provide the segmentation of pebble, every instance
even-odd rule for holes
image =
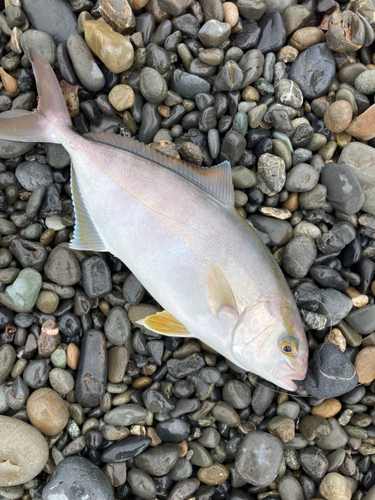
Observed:
[[[127,475],[127,479],[133,491],[136,495],[142,499],[147,500],[151,500],[156,497],[157,492],[157,488],[154,481],[152,479],[147,473],[142,470],[137,468],[134,468],[129,471]]]
[[[61,0],[52,0],[51,2],[48,0],[26,0],[22,3],[22,7],[29,20],[34,28],[48,33],[53,39],[56,44],[66,42],[70,34],[78,33],[77,20],[70,6]]]
[[[95,500],[113,500],[114,496],[110,483],[103,472],[94,464],[85,458],[80,456],[71,456],[58,463],[48,483],[43,490],[43,499],[48,500],[53,500],[57,495],[60,500],[76,500],[85,497]]]
[[[0,415],[0,422],[1,454],[3,467],[1,472],[0,487],[15,487],[23,484],[33,479],[42,471],[47,461],[49,452],[47,443],[42,434],[36,428],[17,418],[12,418],[8,416]]]
[[[288,191],[297,192],[305,192],[309,191],[314,188],[317,183],[319,179],[319,173],[309,164],[302,163],[292,168],[286,175],[285,187]]]
[[[107,353],[104,335],[102,332],[95,330],[89,330],[84,336],[82,341],[79,365],[76,378],[75,395],[76,401],[83,406],[90,407],[94,407],[98,405],[102,399],[104,395],[106,387],[107,371]]]
[[[69,36],[67,43],[67,49],[75,71],[79,80],[87,89],[95,92],[101,90],[105,84],[105,78],[102,72],[99,68],[92,55],[89,48],[81,36],[73,34]]]
[[[75,284],[80,280],[82,275],[79,263],[73,252],[67,248],[59,246],[54,248],[50,254],[44,267],[44,271],[50,280],[55,283],[62,286],[71,286]]]
[[[215,19],[211,19],[206,22],[201,28],[198,33],[198,37],[205,48],[215,48],[219,47],[222,43],[226,41],[230,35],[231,25],[225,22],[221,22]]]
[[[302,52],[292,64],[290,69],[289,76],[290,80],[294,81],[300,88],[305,99],[314,99],[326,93],[331,85],[335,72],[335,59],[325,43],[319,43],[310,47],[306,50]],[[319,72],[320,78],[318,79],[312,77],[314,72]]]
[[[328,129],[332,132],[337,134],[346,130],[350,124],[352,119],[353,112],[352,107],[349,102],[342,100],[338,100],[333,103],[325,110],[324,115],[324,123]]]
[[[286,272],[291,276],[295,278],[303,278],[307,275],[315,260],[316,259],[317,251],[314,241],[310,236],[302,235],[294,238],[287,244],[283,252],[282,259],[282,265]]]
[[[267,54],[269,52],[276,52],[282,48],[286,39],[286,33],[284,20],[280,12],[276,11],[265,15],[259,20],[258,25],[261,29],[261,33],[257,44],[256,49],[260,50],[263,54]]]
[[[46,388],[42,388],[33,392],[28,399],[26,407],[28,416],[31,422],[43,435],[50,436],[54,436],[60,433],[65,427],[69,418],[69,413],[62,398],[54,390]]]
[[[34,306],[37,300],[42,284],[42,278],[40,274],[37,270],[30,268],[26,268],[21,271],[13,283],[6,288],[5,293],[6,297],[19,308],[25,311],[31,310]]]
[[[331,472],[324,477],[319,487],[319,492],[326,498],[330,500],[350,500],[352,496],[352,493],[348,484],[344,476],[340,474],[335,472]]]
[[[277,476],[283,457],[283,448],[279,439],[263,432],[255,431],[247,434],[242,441],[236,456],[235,465],[235,469],[242,479],[255,486],[261,487],[268,486]]]
[[[336,210],[348,215],[352,215],[358,212],[362,207],[365,201],[365,195],[359,182],[352,169],[346,165],[341,165],[334,163],[329,163],[324,168],[321,175],[321,181],[327,188],[327,199]]]
[[[146,450],[135,458],[135,465],[147,473],[158,477],[167,474],[176,463],[179,457],[178,448],[176,444],[163,444]]]
[[[89,20],[84,23],[84,33],[86,43],[90,49],[104,64],[111,72],[117,74],[127,70],[131,67],[134,61],[134,49],[128,37],[123,36],[112,29],[109,25],[104,22],[99,21]]]

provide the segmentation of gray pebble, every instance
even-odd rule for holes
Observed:
[[[102,89],[105,84],[105,78],[94,59],[93,55],[82,37],[78,35],[70,35],[67,42],[67,49],[77,76],[83,85],[89,90],[96,92]]]

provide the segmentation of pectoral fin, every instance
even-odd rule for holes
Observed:
[[[213,265],[208,273],[207,286],[207,290],[210,308],[214,315],[218,315],[223,312],[238,315],[238,309],[232,289],[229,283],[221,270],[215,265]]]
[[[149,316],[142,320],[137,321],[138,324],[145,327],[150,330],[160,334],[174,336],[187,337],[191,335],[189,331],[179,321],[166,311],[163,311]]]

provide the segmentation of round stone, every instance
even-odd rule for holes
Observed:
[[[352,118],[353,113],[352,108],[349,102],[343,100],[339,100],[334,102],[325,110],[324,115],[324,123],[329,130],[334,133],[339,133],[344,131],[350,125]]]
[[[27,482],[33,479],[42,471],[49,457],[49,452],[47,442],[41,433],[34,427],[17,418],[11,418],[0,414],[0,487],[16,486]]]
[[[299,279],[305,277],[308,273],[315,260],[317,253],[315,242],[310,236],[299,236],[292,239],[285,247],[282,257],[282,265],[286,272],[291,276]]]
[[[75,385],[73,376],[67,371],[60,368],[55,368],[51,370],[49,376],[49,380],[52,387],[56,392],[60,394],[64,394],[64,395],[73,390]]]
[[[43,500],[52,500],[56,498],[60,500],[80,500],[84,498],[90,498],[90,500],[114,500],[113,491],[111,485],[106,476],[97,466],[85,458],[78,456],[72,456],[66,458],[58,463],[48,483],[43,490]]]
[[[364,71],[359,74],[356,78],[354,82],[355,87],[358,91],[359,92],[366,95],[370,95],[374,93],[375,91],[375,73],[372,69],[372,71]]]
[[[214,463],[207,467],[201,468],[198,470],[197,475],[198,479],[203,483],[211,486],[215,486],[220,484],[227,480],[229,476],[229,469],[222,464],[218,463]]]
[[[319,491],[323,497],[329,500],[350,500],[352,497],[352,493],[348,484],[344,476],[340,474],[335,472],[331,472],[324,477],[319,486]]]
[[[113,87],[108,96],[110,104],[119,112],[124,111],[128,109],[133,106],[134,102],[134,91],[130,86],[125,84],[120,84],[122,85],[117,85]]]
[[[275,95],[277,102],[297,109],[301,107],[303,103],[303,96],[301,91],[298,85],[294,81],[286,79],[281,79],[275,87]]]
[[[40,186],[47,186],[53,183],[53,179],[52,170],[48,164],[42,164],[37,161],[26,161],[20,163],[17,167],[15,173],[18,181],[19,181],[23,188],[29,191],[34,191]]]
[[[288,173],[286,177],[285,185],[285,189],[291,192],[297,192],[301,193],[309,191],[314,188],[317,183],[319,179],[319,174],[317,170],[309,164],[302,163],[292,168]]]
[[[41,388],[32,393],[27,402],[26,410],[31,423],[43,434],[47,436],[55,436],[65,428],[69,418],[69,412],[63,400],[54,390],[47,388]]]
[[[81,278],[81,271],[79,263],[73,252],[67,248],[60,246],[53,249],[50,253],[44,268],[44,271],[49,279],[53,282],[63,286],[71,286],[77,283]]]
[[[164,78],[161,76],[159,72],[152,68],[147,67],[141,71],[140,82],[140,91],[144,98],[148,101],[152,103],[156,104],[160,103],[166,99],[168,90],[167,84]]]
[[[53,314],[56,310],[59,304],[59,296],[55,293],[51,291],[41,291],[36,302],[36,307],[41,311],[46,314]]]
[[[223,400],[229,405],[236,409],[242,409],[248,407],[251,401],[251,391],[249,387],[245,384],[235,379],[229,381],[224,385],[223,390]]]
[[[257,487],[264,487],[269,485],[275,480],[282,462],[283,456],[283,445],[279,439],[269,434],[259,431],[254,431],[248,433],[241,442],[236,456],[235,465],[235,470],[243,480]]]

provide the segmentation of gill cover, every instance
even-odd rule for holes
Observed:
[[[274,298],[265,296],[265,297],[251,304],[244,309],[237,321],[233,332],[232,343],[232,354],[239,362],[243,363],[243,359],[248,356],[248,351],[247,346],[251,343],[254,347],[254,352],[258,352],[258,358],[261,358],[257,349],[261,347],[268,333],[280,320],[279,314],[273,304]]]

